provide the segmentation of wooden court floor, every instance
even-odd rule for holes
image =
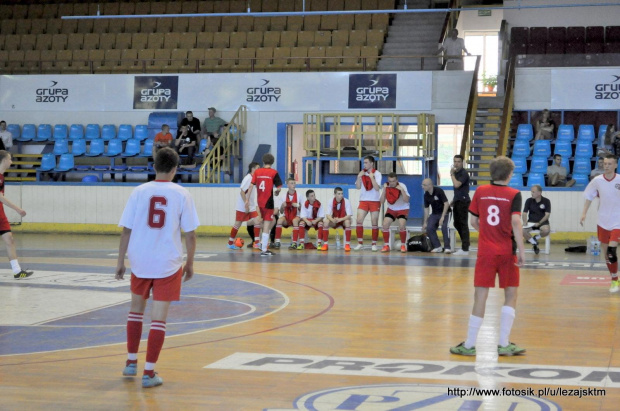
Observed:
[[[468,258],[416,253],[384,255],[367,250],[357,253],[278,250],[278,256],[263,259],[251,250],[228,251],[223,238],[199,238],[195,278],[184,285],[182,301],[171,308],[167,338],[156,368],[165,385],[142,390],[139,379],[120,376],[126,357],[124,331],[129,298],[128,283],[113,283],[118,238],[114,236],[16,235],[22,266],[36,269],[34,277],[13,281],[7,261],[3,263],[0,278],[1,319],[0,324],[0,410],[66,409],[93,410],[505,410],[619,410],[620,395],[619,326],[620,294],[609,294],[607,273],[601,258],[563,253],[564,245],[554,245],[550,255],[528,254],[528,265],[522,270],[519,300],[511,340],[528,350],[525,356],[498,358],[496,351],[499,315],[503,299],[499,288],[491,292],[477,347],[478,357],[460,357],[449,354],[449,347],[464,340],[473,298],[473,254]],[[139,370],[144,363],[146,341],[140,347]],[[148,308],[144,336],[148,331]]]

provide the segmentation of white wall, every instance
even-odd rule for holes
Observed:
[[[529,27],[578,26],[610,26],[619,24],[620,6],[616,0],[603,0],[599,1],[585,0],[504,0],[503,5],[507,7],[528,6],[557,5],[599,3],[614,3],[618,5],[614,6],[572,7],[548,8],[538,8],[515,10],[504,10],[504,19],[508,21],[509,27]]]
[[[466,31],[492,31],[499,32],[504,15],[504,11],[500,9],[494,9],[490,8],[491,12],[491,16],[478,16],[478,10],[463,11],[460,13],[456,28],[458,29],[460,38]]]

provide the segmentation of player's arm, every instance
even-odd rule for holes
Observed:
[[[365,170],[362,169],[358,174],[357,178],[355,182],[355,185],[357,189],[361,189],[361,179],[364,174],[365,174]]]
[[[386,198],[386,194],[387,190],[385,189],[381,191],[380,199],[379,200],[380,204],[383,204]],[[385,184],[385,188],[387,188],[388,187],[388,183],[386,182]]]
[[[125,258],[132,230],[124,226],[122,231],[121,236],[118,255],[117,265],[115,273],[115,278],[118,280],[122,280],[126,269],[125,264]]]
[[[6,198],[1,192],[0,194],[0,202],[10,208],[16,211],[20,216],[24,217],[26,214],[26,212]]]
[[[193,277],[194,271],[193,266],[196,247],[196,238],[195,231],[185,232],[185,239],[187,254],[186,262],[184,268],[183,267],[184,282],[189,280]]]
[[[377,191],[380,191],[381,189],[380,181],[377,181],[377,171],[374,172],[376,173],[373,173],[371,180],[372,181],[373,189]]]
[[[405,202],[409,202],[410,198],[410,197],[404,185],[399,184],[398,187],[398,188],[401,192],[403,197],[403,199]]]
[[[580,223],[583,227],[584,225],[587,213],[592,201],[587,199],[586,199],[582,213],[580,221]]]
[[[513,233],[517,246],[517,265],[522,267],[525,260],[525,253],[523,241],[523,226],[522,221],[518,213],[514,213],[516,214],[512,214],[512,225]]]
[[[279,175],[280,174],[276,172],[276,173],[273,179],[273,183],[276,188],[275,193],[275,194],[277,197],[280,193],[283,183]]]
[[[545,214],[538,223],[535,224],[535,226],[540,227],[544,222],[548,221],[548,220],[550,216],[550,212],[545,212]]]
[[[480,227],[479,222],[479,216],[472,214],[471,213],[470,219],[470,223],[475,230],[479,231]]]
[[[439,223],[441,226],[442,224],[446,214],[447,214],[450,207],[450,205],[449,201],[445,200],[444,205],[441,217]]]
[[[428,216],[429,218],[429,209],[428,207],[424,207],[424,216],[423,220],[422,229],[423,232],[426,231]]]

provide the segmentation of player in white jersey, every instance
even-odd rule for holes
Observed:
[[[325,218],[323,224],[323,245],[321,249],[323,251],[328,251],[328,245],[329,231],[330,227],[337,229],[339,227],[343,228],[345,235],[345,242],[344,251],[350,251],[351,227],[351,222],[353,214],[350,202],[348,199],[344,198],[344,193],[342,187],[336,187],[334,190],[334,198],[332,202],[328,202],[326,207]]]
[[[619,291],[617,246],[620,241],[620,175],[616,173],[618,162],[618,158],[611,154],[607,154],[604,158],[603,166],[604,174],[597,176],[589,183],[584,192],[584,196],[586,199],[580,222],[583,227],[586,217],[586,215],[591,203],[594,198],[599,197],[599,204],[597,224],[598,238],[601,243],[601,250],[605,258],[611,277],[611,283],[610,292],[615,292]]]
[[[323,220],[325,216],[324,209],[320,201],[316,199],[316,195],[314,190],[306,190],[306,201],[301,204],[300,216],[301,220],[299,224],[299,236],[297,249],[301,250],[305,249],[305,229],[315,228],[317,231],[317,248],[320,249],[323,236],[322,232],[323,230]],[[314,248],[312,245],[308,248]]]
[[[382,230],[383,233],[384,245],[381,252],[389,252],[391,248],[389,243],[390,231],[390,226],[394,221],[398,219],[401,244],[400,251],[404,253],[407,251],[406,246],[406,224],[409,213],[410,204],[409,203],[410,197],[406,185],[398,181],[398,176],[394,173],[390,173],[383,189],[381,196],[381,202],[386,202],[387,210],[385,213]]]
[[[172,182],[177,170],[179,159],[178,154],[170,148],[162,148],[156,154],[154,166],[156,173],[155,181],[143,184],[134,189],[127,203],[119,224],[123,229],[120,242],[118,260],[116,270],[116,279],[123,280],[126,268],[124,260],[127,253],[131,267],[131,306],[127,323],[127,342],[128,358],[122,375],[134,377],[137,373],[137,357],[142,331],[143,318],[147,300],[153,291],[152,319],[147,344],[146,362],[142,382],[144,388],[154,387],[162,384],[162,379],[153,371],[165,339],[167,313],[171,302],[180,300],[181,282],[189,280],[193,275],[193,263],[196,244],[195,230],[200,226],[193,199],[186,189]],[[187,260],[183,267],[183,250],[181,238],[181,228],[185,233]]]
[[[364,231],[363,222],[369,212],[371,213],[372,233],[372,251],[377,251],[377,242],[379,229],[378,224],[380,206],[381,184],[382,176],[380,172],[375,169],[376,165],[374,157],[370,156],[366,156],[363,161],[363,169],[358,175],[356,182],[356,188],[360,189],[359,205],[357,210],[356,233],[358,244],[353,250],[360,251],[363,247],[363,237]]]
[[[240,192],[236,204],[236,214],[235,221],[230,234],[228,242],[228,248],[234,250],[241,249],[234,242],[239,229],[244,221],[247,221],[247,227],[253,227],[253,235],[250,234],[256,244],[260,239],[260,228],[261,220],[256,210],[257,201],[256,200],[256,190],[252,191],[251,197],[247,206],[246,207],[247,193],[251,185],[252,178],[254,173],[260,166],[257,162],[251,162],[248,167],[248,173],[244,178],[240,186]]]

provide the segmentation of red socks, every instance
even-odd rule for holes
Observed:
[[[297,243],[299,236],[299,227],[293,227],[293,242]]]
[[[378,226],[373,226],[372,229],[372,243],[373,245],[377,243],[378,236],[379,234],[379,230]]]
[[[390,230],[388,229],[389,230],[384,230],[382,231],[383,235],[383,238],[384,242],[386,245],[390,243],[389,242]]]
[[[349,244],[351,240],[351,228],[349,227],[350,228],[345,228],[345,244]]]
[[[255,224],[254,227],[254,238],[255,242],[260,242],[260,238],[261,228],[259,224]]]
[[[323,228],[323,242],[327,244],[329,236],[329,228]]]
[[[160,321],[152,321],[150,330],[148,338],[147,346],[146,363],[156,363],[157,361],[164,342],[166,330],[166,322]]]
[[[406,230],[401,230],[403,231],[399,231],[400,236],[401,244],[404,245],[406,244],[406,240],[407,232]]]
[[[363,243],[363,239],[364,229],[363,225],[357,225],[356,228],[356,234],[358,241],[358,243],[362,244]]]
[[[305,241],[305,223],[301,222],[299,226],[298,234],[299,236],[298,238],[299,242],[304,243]]]
[[[280,241],[282,233],[282,225],[276,225],[276,229],[275,240],[276,243]]]
[[[127,349],[128,353],[132,354],[136,354],[138,352],[142,333],[143,319],[143,313],[137,313],[131,312],[128,314],[127,329]]]
[[[235,226],[233,226],[229,237],[228,245],[232,245],[233,244],[239,229],[239,227]]]

